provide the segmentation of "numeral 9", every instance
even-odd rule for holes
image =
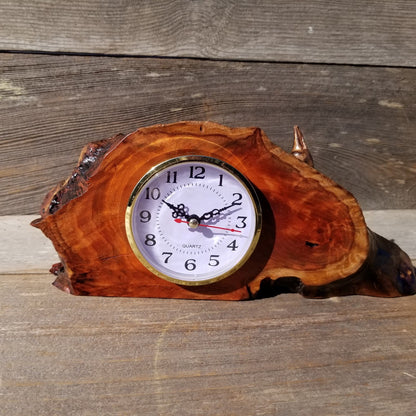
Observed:
[[[140,222],[145,223],[149,222],[151,219],[151,213],[148,211],[146,210],[142,210],[144,211],[141,211],[139,215],[140,215]]]

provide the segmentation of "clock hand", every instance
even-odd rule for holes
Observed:
[[[236,205],[240,205],[242,203],[237,203],[233,202],[233,203],[227,206],[220,209],[214,209],[208,212],[203,214],[200,218],[202,220],[208,220],[226,210]]]
[[[241,231],[239,230],[228,228],[221,227],[212,225],[204,224],[198,224],[197,227],[190,227],[192,228],[196,228],[199,226],[203,227],[214,228],[229,231],[233,232],[237,232],[241,233]],[[191,221],[187,221],[176,218],[174,221],[178,223],[185,223],[189,224],[190,222]]]
[[[185,206],[184,204],[180,204],[177,206],[168,202],[164,200],[161,201],[166,204],[173,212],[172,211],[172,216],[173,218],[184,217],[185,219],[189,219],[189,217],[186,212]]]

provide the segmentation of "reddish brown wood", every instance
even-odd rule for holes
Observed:
[[[140,129],[126,137],[116,136],[111,139],[87,145],[82,152],[78,166],[67,180],[50,192],[42,205],[41,218],[31,223],[43,231],[52,241],[61,259],[51,270],[57,277],[55,285],[71,294],[84,295],[161,297],[207,299],[230,299],[235,300],[271,296],[284,292],[297,292],[309,297],[321,297],[357,294],[380,296],[397,296],[415,293],[415,271],[408,257],[394,244],[368,231],[361,211],[353,195],[302,161],[312,163],[302,135],[296,127],[294,157],[271,143],[259,128],[231,128],[208,122],[182,122],[169,125],[159,125]],[[132,252],[126,236],[124,220],[127,203],[134,186],[151,167],[167,159],[184,154],[201,154],[221,159],[235,167],[249,179],[259,191],[263,209],[263,228],[259,243],[253,255],[241,269],[224,280],[205,286],[181,286],[158,278],[142,265]]]

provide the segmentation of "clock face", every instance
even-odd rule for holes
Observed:
[[[131,195],[126,212],[126,229],[129,242],[134,252],[141,262],[156,275],[167,280],[186,285],[199,285],[211,283],[224,278],[239,269],[253,252],[259,238],[261,227],[261,210],[258,198],[251,184],[244,176],[231,166],[217,159],[203,156],[181,156],[166,161],[154,167],[138,182]]]

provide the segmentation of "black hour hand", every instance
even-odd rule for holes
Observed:
[[[187,219],[189,217],[188,212],[188,208],[183,204],[178,204],[177,206],[168,202],[164,200],[161,201],[166,204],[172,211],[172,217],[175,218],[183,218]]]

